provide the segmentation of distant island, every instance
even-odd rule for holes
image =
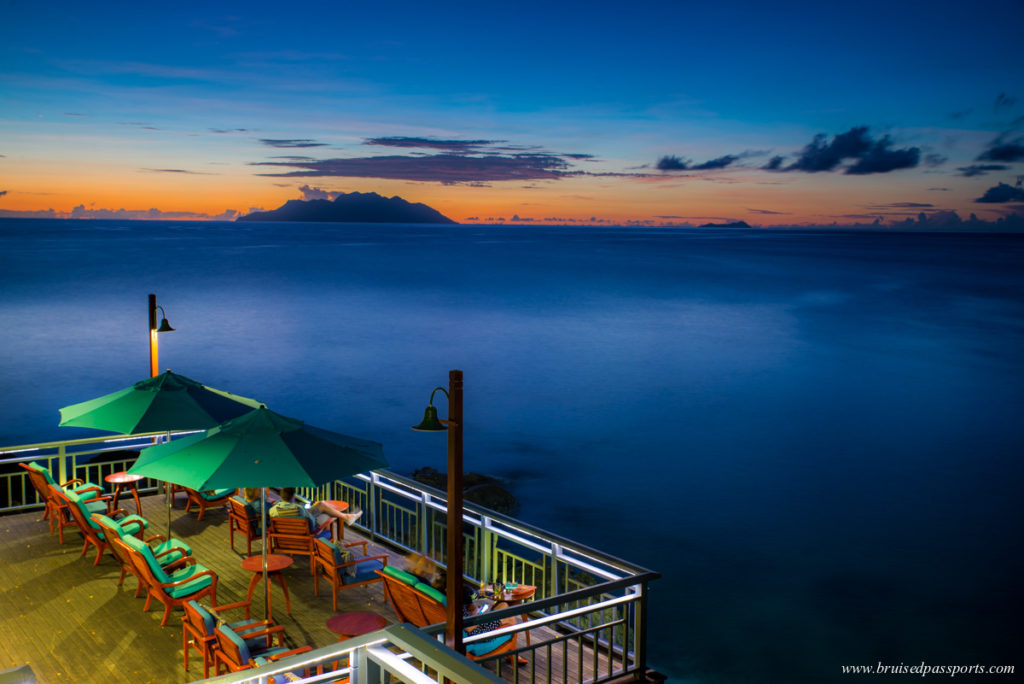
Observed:
[[[699,226],[702,228],[750,228],[751,226],[744,221],[740,220],[738,221],[718,224],[714,223],[709,223]]]
[[[373,223],[408,223],[453,224],[457,223],[423,203],[411,203],[397,196],[386,198],[376,193],[351,192],[341,194],[332,201],[325,199],[301,200],[290,200],[277,209],[263,212],[254,212],[238,217],[236,221],[344,222]]]

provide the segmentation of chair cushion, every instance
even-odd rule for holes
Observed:
[[[346,574],[341,577],[344,584],[349,584],[378,579],[379,577],[374,571],[383,569],[383,564],[380,560],[375,559],[357,563],[345,569],[352,570],[354,574],[350,575]]]
[[[209,574],[193,579],[179,586],[165,589],[166,593],[173,598],[178,598],[196,593],[199,591],[212,584],[212,578]],[[208,569],[199,563],[176,571],[171,576],[171,581],[177,582],[206,571]]]
[[[176,539],[172,539],[160,543],[153,547],[153,551],[155,555],[171,549],[178,551],[177,558],[192,555],[192,549],[186,542]],[[176,554],[168,554],[168,556],[173,556]]]
[[[383,573],[400,580],[405,583],[414,586],[421,581],[414,575],[395,567],[389,565],[383,569]]]
[[[242,638],[232,630],[224,626],[218,626],[217,631],[228,638],[238,650],[242,664],[247,664],[251,657],[250,648]]]
[[[442,605],[446,605],[446,596],[441,592],[427,584],[421,582],[414,585],[414,588]]]
[[[199,494],[202,498],[208,501],[216,500],[222,498],[227,494],[233,491],[232,489],[213,489],[215,490],[204,491],[200,491]]]
[[[465,644],[467,653],[476,656],[480,656],[490,652],[512,639],[513,634],[504,634],[491,639]],[[468,636],[464,630],[464,636]]]

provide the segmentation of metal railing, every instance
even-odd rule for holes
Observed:
[[[660,577],[657,573],[475,504],[464,505],[465,580],[478,585],[510,582],[538,587],[533,599],[524,604],[465,619],[467,629],[476,623],[514,617],[520,622],[486,634],[488,639],[507,632],[519,635],[513,654],[526,658],[528,665],[502,673],[503,655],[489,660],[493,670],[516,681],[547,682],[602,682],[646,671],[646,606],[649,582]],[[365,513],[355,525],[376,542],[424,556],[445,567],[446,496],[443,492],[386,470],[334,481],[317,488],[300,490],[300,495],[310,500],[341,499]],[[0,514],[43,507],[18,462],[34,461],[49,466],[61,482],[76,476],[99,484],[107,473],[130,468],[135,454],[98,463],[89,461],[107,452],[137,450],[173,436],[164,432],[124,437],[95,438],[0,448],[0,472],[0,487]],[[156,481],[140,482],[140,492],[157,491]],[[432,625],[423,632],[436,635],[443,631],[444,625]]]

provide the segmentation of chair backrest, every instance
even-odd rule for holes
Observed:
[[[309,526],[309,520],[305,517],[270,517],[268,525],[268,535],[270,539],[271,547],[274,551],[312,555],[313,551],[313,536]]]
[[[398,617],[404,622],[408,622],[418,627],[423,627],[444,622],[446,618],[446,608],[444,604],[413,586],[391,575],[381,571],[375,571],[383,578],[385,591]]]
[[[40,475],[47,485],[56,485],[58,484],[53,478],[49,469],[33,461],[27,464],[22,463],[21,466]]]
[[[79,518],[99,534],[100,538],[103,538],[99,525],[91,519],[91,513],[85,505],[87,497],[77,493],[69,489],[65,490],[55,486],[54,488],[62,491],[65,499],[69,502],[69,506],[72,510],[74,516],[76,510]]]
[[[210,640],[214,639],[214,631],[217,624],[217,620],[215,616],[203,606],[194,600],[190,600],[183,604],[184,612],[183,620],[193,629],[195,633]]]
[[[244,640],[227,625],[221,625],[216,628],[215,633],[218,645],[222,655],[230,662],[232,670],[244,669],[250,667],[251,653]]]
[[[336,572],[338,568],[338,564],[335,557],[334,551],[326,541],[315,537],[314,542],[314,550],[317,561],[326,568],[328,574]]]
[[[228,499],[229,513],[229,518],[237,523],[237,529],[244,531],[252,538],[256,533],[256,528],[259,523],[256,517],[244,501],[240,500],[236,495]]]
[[[143,541],[129,535],[126,535],[120,538],[124,544],[135,552],[136,565],[141,571],[144,564],[148,574],[152,576],[155,580],[161,583],[170,583],[174,581],[164,570],[156,559],[151,548]]]
[[[123,545],[114,544],[113,540],[119,540],[125,535],[119,523],[111,518],[103,514],[93,513],[90,517],[100,528],[109,547],[119,564],[132,567],[131,562],[127,557],[123,549]]]
[[[71,514],[72,518],[84,536],[85,536],[99,546],[103,540],[98,525],[86,518],[77,496],[72,492],[64,490],[54,484],[49,486],[51,495],[56,501],[64,505]],[[76,497],[76,501],[71,499],[72,495]]]
[[[46,480],[38,465],[33,462],[28,464],[24,463],[17,464],[27,471],[27,475],[30,483],[37,492],[39,499],[45,502],[50,495],[49,488],[49,484]]]

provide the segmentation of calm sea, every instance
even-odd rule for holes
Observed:
[[[507,478],[523,505],[520,518],[664,573],[652,588],[652,664],[682,682],[813,682],[839,680],[842,664],[1012,664],[1019,653],[1024,511],[1024,240],[1020,236],[809,231],[2,220],[0,229],[0,443],[13,444],[85,435],[85,431],[57,429],[58,408],[124,387],[148,375],[146,294],[154,292],[177,332],[161,337],[161,365],[213,386],[262,400],[272,408],[315,425],[382,442],[395,471],[444,463],[443,444],[408,430],[452,367],[465,371],[466,468]]]

